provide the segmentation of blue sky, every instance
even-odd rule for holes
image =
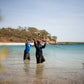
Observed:
[[[29,26],[31,27],[35,27],[41,30],[41,29],[45,29],[46,30],[53,35],[57,36],[58,39],[57,40],[58,42],[63,41],[63,42],[66,41],[77,42],[75,41],[80,42],[84,42],[84,36],[83,38],[84,34],[84,0],[0,0],[0,6],[1,14],[3,18],[3,19],[0,23],[0,28],[5,27],[10,27],[17,28],[19,26],[26,27],[24,26],[29,27]]]

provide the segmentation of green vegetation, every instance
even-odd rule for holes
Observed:
[[[57,37],[58,36],[52,36],[52,40],[55,41],[56,44]]]
[[[67,45],[78,44],[84,44],[84,42],[59,42],[55,44],[62,45]]]
[[[17,28],[17,29],[9,27],[7,28],[0,28],[0,42],[25,42],[25,39],[29,38],[32,42],[32,38],[35,38],[36,40],[39,39],[43,40],[47,39],[49,41],[55,41],[56,42],[57,37],[55,36],[51,36],[50,32],[49,34],[48,31],[44,30],[38,30],[37,28],[33,27],[24,27],[24,28],[20,26]],[[40,36],[37,35],[40,34]]]

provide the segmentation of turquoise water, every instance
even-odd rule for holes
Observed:
[[[48,77],[55,78],[59,78],[64,79],[64,78],[72,80],[83,80],[80,78],[84,77],[84,63],[83,65],[84,61],[84,44],[75,44],[73,45],[47,45],[45,49],[43,49],[43,54],[46,60],[47,61],[43,64],[45,65],[40,65],[38,68],[38,65],[36,63],[35,51],[35,47],[31,47],[31,51],[30,53],[31,57],[31,61],[26,63],[23,60],[23,58],[25,46],[6,46],[7,49],[8,47],[9,53],[7,56],[7,59],[2,62],[3,68],[4,66],[4,71],[11,75],[15,76],[15,77],[22,76],[24,79],[25,75],[27,77],[31,77],[36,79],[38,75],[38,79],[39,77],[46,78],[50,78]],[[2,48],[2,46],[0,46],[0,51]],[[24,80],[20,78],[22,77],[20,77],[19,80]],[[4,78],[6,75],[2,78],[4,79]],[[39,69],[40,66],[40,71]],[[10,80],[9,78],[8,80]],[[17,80],[16,78],[15,80]],[[11,79],[12,81],[12,78]]]
[[[81,68],[82,67],[82,63],[84,63],[84,44],[77,44],[79,45],[75,44],[73,45],[47,45],[45,49],[43,49],[43,54],[46,60],[46,66],[51,67],[74,67],[75,66],[77,68]],[[17,60],[23,61],[23,58],[25,46],[6,46],[10,52],[8,56],[7,61],[12,61],[10,60],[17,61],[15,60],[19,61]],[[31,57],[31,64],[32,62],[33,60],[33,63],[36,63],[35,52],[35,48],[33,47],[31,47],[31,53],[30,51]],[[3,46],[0,46],[0,51],[2,47]]]

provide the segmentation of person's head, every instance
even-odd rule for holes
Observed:
[[[39,32],[38,34],[39,38],[41,35]]]
[[[37,40],[37,44],[41,44],[41,40]]]
[[[30,39],[27,39],[26,42],[29,43],[30,43]]]

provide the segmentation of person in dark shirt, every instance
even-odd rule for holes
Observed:
[[[37,44],[35,41],[35,39],[33,39],[34,41],[34,45],[36,49],[36,55],[37,65],[38,63],[42,63],[46,60],[45,59],[43,55],[42,49],[45,48],[46,44],[46,41],[44,45],[41,45],[41,40],[37,40]]]

